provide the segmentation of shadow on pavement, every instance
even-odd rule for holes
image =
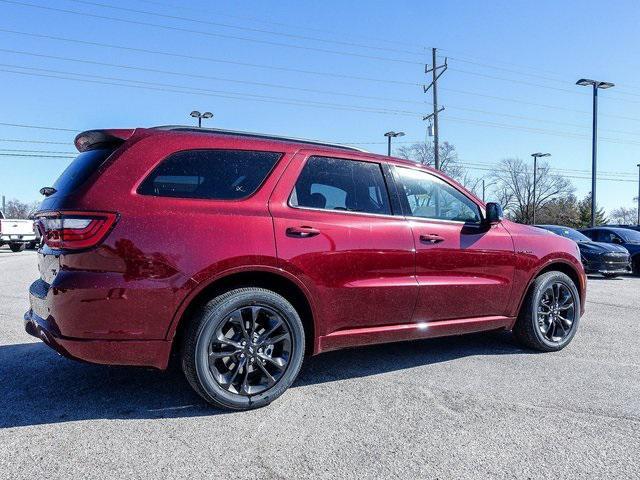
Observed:
[[[59,356],[42,343],[0,345],[0,428],[4,428],[92,419],[128,419],[206,416],[230,413],[208,406],[190,387],[176,366],[164,372],[151,369],[94,365],[73,361]],[[351,378],[362,377],[437,363],[468,356],[530,353],[516,346],[507,331],[373,346],[327,353],[306,360],[302,371],[293,388]]]

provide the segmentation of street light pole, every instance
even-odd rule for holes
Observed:
[[[198,111],[192,111],[190,114],[191,117],[199,119],[198,120],[198,128],[202,128],[202,119],[208,119],[213,117],[213,113],[206,111],[208,112],[201,113]]]
[[[592,131],[592,168],[591,217],[590,226],[595,227],[595,222],[597,203],[596,195],[597,165],[597,117],[598,95],[598,89],[605,89],[612,88],[615,84],[608,82],[586,79],[581,79],[576,82],[576,85],[585,86],[591,86],[593,90],[593,108]]]
[[[637,200],[638,204],[637,221],[637,225],[640,226],[640,163],[637,165],[639,169],[638,186],[638,196]]]
[[[391,157],[391,138],[394,137],[400,137],[406,135],[404,134],[406,133],[402,132],[389,131],[384,134],[384,136],[388,138],[388,151],[387,155]]]
[[[547,157],[552,155],[549,153],[541,153],[540,152],[531,154],[534,160],[533,175],[533,205],[532,220],[532,224],[535,225],[536,223],[536,200],[537,196],[536,192],[537,182],[537,159],[540,157]]]

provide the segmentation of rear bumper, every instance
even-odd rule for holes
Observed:
[[[167,367],[171,350],[171,342],[162,340],[106,340],[72,339],[51,333],[56,329],[44,319],[38,316],[31,309],[24,314],[25,332],[41,340],[50,347],[62,355],[77,360],[100,364],[115,365],[142,366],[164,369]]]
[[[0,243],[6,243],[4,244],[13,243],[30,243],[36,241],[36,234],[24,234],[14,235],[4,234],[0,236]]]

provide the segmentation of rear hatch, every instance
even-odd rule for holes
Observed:
[[[51,286],[64,263],[64,256],[92,248],[103,239],[117,221],[117,215],[113,212],[96,212],[78,208],[83,194],[108,167],[109,160],[135,132],[132,128],[125,130],[94,130],[81,133],[75,138],[75,145],[80,153],[66,168],[52,186],[45,187],[40,191],[45,196],[36,215],[36,225],[42,237],[42,246],[38,252],[38,266],[41,277],[29,287],[32,310],[36,315],[44,319],[48,317],[47,297]]]

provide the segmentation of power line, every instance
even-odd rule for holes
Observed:
[[[247,101],[255,101],[297,106],[307,106],[319,108],[339,109],[347,111],[418,117],[422,116],[419,112],[415,112],[403,110],[379,109],[355,105],[349,105],[321,102],[312,102],[296,99],[232,92],[182,87],[170,84],[163,84],[100,76],[25,67],[16,67],[24,69],[48,72],[54,72],[46,74],[3,69],[0,70],[7,73],[31,76],[109,85],[186,94],[193,94]],[[567,138],[589,138],[589,136],[573,133],[504,124],[448,116],[448,120],[456,122],[469,123],[477,125],[539,133]],[[630,145],[640,145],[640,143],[607,137],[600,137],[599,139],[606,142]],[[63,76],[70,75],[89,78],[78,78]]]
[[[194,74],[161,69],[143,67],[126,64],[117,64],[86,59],[43,54],[34,52],[0,48],[0,51],[15,54],[43,58],[60,60],[93,65],[103,66],[154,73],[158,73],[176,76],[218,81],[275,88],[305,92],[326,94],[366,99],[385,101],[390,101],[418,105],[422,105],[425,103],[415,100],[401,99],[386,97],[373,96],[327,90],[322,90],[284,85],[264,82],[250,81],[198,74]],[[15,66],[19,68],[23,67]]]
[[[502,77],[455,68],[450,68],[450,70],[460,73],[496,80],[504,81],[524,85],[567,93],[584,96],[589,96],[589,94],[580,91],[567,89],[558,87],[554,87],[537,83]],[[609,95],[606,97],[609,99],[623,101],[629,103],[640,103],[640,101],[636,101]]]
[[[72,132],[77,133],[79,129],[73,129],[57,127],[49,127],[33,125],[22,124],[12,123],[0,122],[0,126],[5,126],[22,128],[26,128],[46,130],[59,131]]]
[[[304,100],[270,96],[218,90],[210,90],[191,87],[186,88],[179,85],[124,79],[116,77],[101,76],[26,67],[19,67],[11,65],[0,64],[0,66],[5,66],[50,73],[46,74],[4,69],[0,70],[7,73],[47,78],[55,78],[59,79],[127,87],[150,90],[202,95],[240,100],[256,101],[301,106],[310,106],[322,108],[338,109],[348,111],[386,114],[410,116],[414,117],[420,116],[420,112],[386,109],[354,105],[347,105],[323,102],[316,102]],[[63,75],[69,75],[88,78],[76,78]]]
[[[469,60],[456,56],[448,56],[449,60],[454,60],[458,62],[483,67],[514,74],[524,76],[531,78],[535,78],[551,82],[563,84],[568,86],[573,85],[573,81],[568,81],[565,79],[568,75],[565,74],[555,73],[556,75],[564,77],[563,79],[540,75],[539,73],[528,73],[502,67],[487,63]],[[617,90],[620,94],[638,97],[640,94],[629,92],[619,88]],[[616,83],[618,87],[626,84]],[[535,67],[527,67],[533,69],[540,70]]]
[[[65,145],[69,145],[69,142],[64,142],[46,141],[40,140],[18,139],[14,139],[0,138],[0,142],[13,143],[17,143],[40,144],[48,144]]]
[[[122,23],[133,25],[140,25],[172,31],[201,35],[218,38],[223,38],[281,47],[332,54],[336,55],[360,58],[370,60],[386,61],[390,62],[415,65],[421,65],[421,62],[385,57],[333,50],[264,40],[260,40],[247,37],[211,32],[167,25],[109,16],[52,7],[13,0],[0,0],[0,2],[5,3],[56,12]]]
[[[39,38],[104,48],[109,48],[146,54],[158,55],[195,60],[235,65],[247,67],[306,74],[312,75],[372,82],[387,84],[405,85],[419,87],[422,83],[390,79],[385,79],[344,74],[298,69],[268,65],[234,61],[208,57],[182,54],[164,51],[153,50],[84,40],[18,31],[0,28],[0,32],[30,37]],[[555,105],[548,105],[511,98],[491,95],[448,88],[441,88],[442,90],[460,94],[486,98],[507,102],[590,115],[591,112],[572,109]],[[640,122],[640,118],[602,113],[599,115],[624,120]],[[5,51],[31,55],[35,54],[6,49]],[[61,57],[47,56],[42,54],[37,56],[63,59]],[[71,61],[80,61],[76,59],[67,59]],[[395,101],[408,102],[405,100],[393,100]],[[461,107],[449,107],[453,108],[464,109]]]
[[[556,105],[542,104],[513,98],[497,96],[448,88],[442,88],[442,90],[465,95],[481,97],[507,102],[539,107],[557,110],[590,115],[593,112],[587,111],[582,111]],[[611,118],[640,122],[640,118],[636,118],[616,115],[601,113],[598,114],[601,116],[605,116]]]
[[[64,154],[76,154],[75,152],[63,151],[40,150],[35,150],[13,149],[0,149],[0,152],[7,152],[28,153],[37,153]]]
[[[272,21],[273,20],[266,20],[262,17],[252,17],[233,15],[222,13],[217,9],[213,13],[217,16],[232,18],[243,21],[250,21],[258,23],[296,29],[304,28],[304,30],[313,31],[325,34],[328,33],[337,33],[342,36],[342,32],[331,31],[329,26],[323,26],[323,28],[317,28],[307,25],[304,26]],[[355,36],[364,40],[373,41],[390,44],[403,45],[406,47],[418,48],[422,49],[424,45],[421,45],[384,38],[374,37],[366,35],[358,34]],[[197,8],[149,0],[136,0],[140,3],[144,3],[163,7],[164,8],[170,8],[193,11],[202,14],[203,8],[199,7]]]
[[[191,55],[164,51],[147,49],[76,39],[13,30],[0,28],[0,32],[36,38],[42,38],[59,41],[93,46],[111,48],[126,51],[166,56],[174,58],[179,58],[202,61],[257,68],[330,77],[337,78],[367,81],[390,84],[406,85],[411,86],[421,86],[420,82],[411,82],[400,80],[375,78],[318,71],[300,69],[269,65],[235,61],[211,57]]]
[[[568,75],[564,73],[541,69],[535,66],[499,61],[497,63],[536,71],[538,73],[529,73],[507,68],[490,63],[479,61],[477,56],[462,52],[458,52],[475,60],[469,60],[457,54],[453,57],[449,55],[449,59],[468,64],[535,78],[568,85],[572,83],[565,80]],[[294,25],[278,22],[266,21],[262,18],[224,14],[217,10],[214,15],[238,19],[243,21],[247,20],[269,25],[282,26],[291,29],[301,29],[300,25]],[[380,49],[380,47],[373,47],[369,45],[343,42],[316,37],[309,37],[257,29],[249,29],[254,31],[261,32],[325,42],[330,42],[355,46],[362,48],[373,48]],[[201,14],[203,9],[148,0],[137,0],[140,2],[163,7],[197,12]],[[375,37],[358,35],[361,38],[391,44],[409,46],[416,48],[428,49],[423,45],[413,44]],[[414,55],[423,55],[424,52],[393,49],[389,51]],[[314,31],[326,34],[328,30],[326,28],[320,29],[305,25],[304,31]],[[223,26],[231,28],[246,29],[248,28],[235,25],[221,24]],[[563,77],[563,79],[539,75],[542,72]],[[628,86],[633,89],[639,87],[617,82],[617,86]],[[624,92],[617,90],[621,93],[634,96],[640,96],[639,94]],[[90,3],[80,0],[70,0],[82,3]],[[145,12],[154,15],[160,15],[155,12]],[[445,52],[456,52],[449,49],[444,49]]]
[[[422,55],[422,53],[392,48],[378,47],[370,45],[352,42],[335,40],[296,34],[292,34],[258,28],[211,21],[198,18],[171,15],[145,10],[140,10],[119,6],[97,2],[93,2],[85,0],[67,0],[76,3],[95,6],[109,9],[147,15],[156,17],[202,24],[258,33],[280,36],[290,38],[315,41],[353,47],[413,55]]]
[[[618,179],[612,178],[603,177],[599,176],[597,180],[607,181],[622,182],[629,183],[627,182],[633,183],[637,183],[637,180]],[[476,170],[483,171],[496,172],[497,163],[493,168],[487,167],[472,167]],[[570,175],[562,175],[563,177],[572,179],[587,180],[591,181],[591,177],[585,177]],[[463,163],[460,165],[465,166]]]
[[[86,59],[43,54],[18,50],[0,48],[0,51],[14,54],[73,62],[139,71],[164,74],[183,77],[220,81],[240,84],[253,85],[296,91],[324,94],[388,102],[395,102],[416,105],[434,105],[429,103],[413,100],[356,94],[345,92],[338,92],[331,90],[322,90],[290,86],[279,84],[225,78],[199,74],[192,74],[184,72],[177,72],[168,70],[142,67],[126,64],[117,64]],[[454,106],[448,107],[459,110],[522,120],[527,120],[547,124],[552,124],[587,129],[589,125],[581,125],[570,123],[524,116],[464,107]],[[600,129],[608,132],[631,135],[640,135],[640,132],[633,132],[608,129]],[[20,66],[13,65],[11,67],[24,68]]]
[[[9,157],[24,157],[47,158],[58,158],[63,159],[74,158],[74,156],[49,155],[26,154],[14,153],[0,153],[0,156]]]

